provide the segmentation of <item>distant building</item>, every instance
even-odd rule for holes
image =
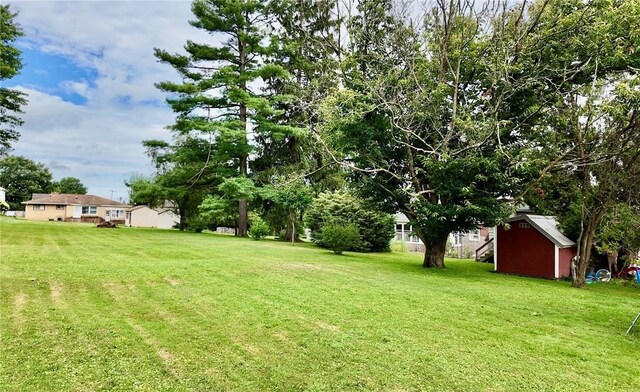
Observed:
[[[6,189],[2,187],[0,187],[0,202],[5,202],[6,200]]]
[[[25,205],[25,219],[32,220],[68,221],[75,222],[99,222],[105,220],[124,223],[125,211],[129,206],[123,203],[94,195],[64,194],[52,193],[50,194],[33,194],[32,199],[21,203]]]
[[[476,251],[483,246],[485,242],[493,238],[494,234],[494,228],[487,228],[482,226],[468,232],[456,232],[451,234],[449,240],[458,257],[470,256],[474,259]],[[395,240],[406,243],[408,250],[414,252],[425,252],[425,247],[422,241],[413,233],[413,229],[409,222],[409,220],[402,212],[395,215],[396,220],[395,224],[396,232]]]
[[[157,208],[152,208],[146,205],[140,205],[127,209],[125,219],[125,225],[129,227],[142,227],[168,229],[172,228],[180,223],[180,217],[176,214],[174,212],[171,204],[165,204],[165,206]]]

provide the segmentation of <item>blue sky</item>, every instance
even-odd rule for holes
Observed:
[[[87,99],[72,88],[68,83],[73,82],[85,85],[89,88],[95,88],[95,80],[98,75],[97,71],[89,67],[82,67],[74,63],[71,58],[53,53],[46,53],[34,48],[25,47],[25,41],[21,40],[17,44],[22,50],[23,69],[19,75],[8,81],[8,87],[22,86],[39,90],[60,97],[64,100],[76,104],[87,104]]]
[[[157,62],[153,55],[153,47],[179,52],[187,40],[211,40],[210,36],[191,27],[187,22],[192,18],[189,0],[164,1],[160,0],[99,1],[93,0],[59,1],[13,0],[8,1],[26,35],[16,43],[23,54],[24,67],[19,75],[3,84],[28,93],[29,104],[24,108],[24,126],[20,128],[21,138],[14,146],[13,153],[46,164],[56,179],[69,176],[78,177],[89,189],[89,193],[105,197],[126,198],[129,192],[123,182],[135,175],[150,175],[153,170],[141,144],[146,139],[170,139],[171,134],[164,128],[172,123],[174,115],[164,102],[165,96],[154,87],[155,82],[178,79],[172,68]]]

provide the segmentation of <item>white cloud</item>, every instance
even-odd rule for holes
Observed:
[[[114,189],[123,197],[127,193],[123,181],[131,177],[131,173],[150,173],[150,164],[141,144],[142,140],[155,138],[166,139],[170,137],[164,126],[172,121],[173,115],[170,111],[162,110],[152,106],[142,106],[118,109],[97,107],[92,105],[79,105],[64,101],[59,97],[35,90],[20,88],[29,95],[30,104],[23,117],[25,121],[20,141],[16,144],[15,153],[48,164],[55,161],[55,165],[48,165],[56,178],[71,176],[80,178],[93,194],[108,195],[107,191]]]
[[[140,141],[151,138],[169,139],[169,132],[163,128],[174,120],[173,113],[163,103],[166,96],[154,87],[154,83],[165,80],[177,80],[177,75],[170,66],[158,63],[153,54],[154,46],[171,52],[180,51],[185,42],[190,39],[201,42],[212,42],[212,37],[191,27],[188,23],[193,17],[190,11],[190,1],[27,1],[9,1],[12,10],[20,12],[17,19],[24,29],[27,47],[44,52],[64,56],[77,65],[95,70],[96,80],[60,80],[63,90],[86,98],[86,102],[80,105],[67,102],[37,86],[21,87],[30,97],[24,114],[25,124],[20,130],[22,138],[15,146],[15,153],[50,165],[55,178],[74,176],[80,178],[91,193],[109,197],[112,190],[116,190],[115,196],[126,196],[126,188],[122,182],[134,173],[147,173],[151,171],[149,159],[145,155]]]
[[[89,84],[85,81],[80,81],[66,80],[60,83],[61,87],[64,92],[77,94],[84,97],[87,97],[90,88]]]

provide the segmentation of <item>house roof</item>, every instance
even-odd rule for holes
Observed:
[[[395,214],[395,220],[397,224],[400,224],[404,223],[405,224],[409,222],[409,220],[407,216],[404,214],[399,212]]]
[[[66,205],[85,205],[108,206],[116,206],[129,207],[124,203],[93,195],[63,194],[51,193],[53,194],[34,194],[32,199],[21,203],[24,204],[43,204]]]
[[[138,205],[128,208],[127,211],[129,212],[144,208],[149,208],[149,206],[147,205]]]
[[[507,222],[512,222],[525,219],[530,225],[534,227],[547,238],[560,248],[565,248],[575,246],[576,244],[559,231],[557,222],[555,216],[548,216],[529,214],[520,214],[507,220]]]
[[[48,197],[51,195],[47,193],[33,193],[32,196],[32,200],[38,199],[41,198]]]
[[[175,204],[171,202],[167,201],[165,201],[163,205],[164,206],[152,208],[148,205],[144,204],[145,205],[139,205],[131,207],[126,211],[130,212],[144,208],[148,208],[155,211],[159,213],[163,213],[174,208],[175,208]]]

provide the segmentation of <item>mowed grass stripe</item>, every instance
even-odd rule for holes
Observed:
[[[420,266],[420,255],[393,253],[337,256],[311,245],[237,239],[232,237],[145,229],[97,229],[91,225],[26,222],[3,218],[0,222],[2,315],[10,315],[0,322],[3,358],[8,358],[0,370],[0,385],[7,390],[473,390],[633,390],[640,375],[636,364],[640,358],[638,335],[623,336],[640,300],[638,288],[602,284],[582,291],[569,288],[567,283],[492,274],[487,264],[451,260],[445,271],[424,271]]]

